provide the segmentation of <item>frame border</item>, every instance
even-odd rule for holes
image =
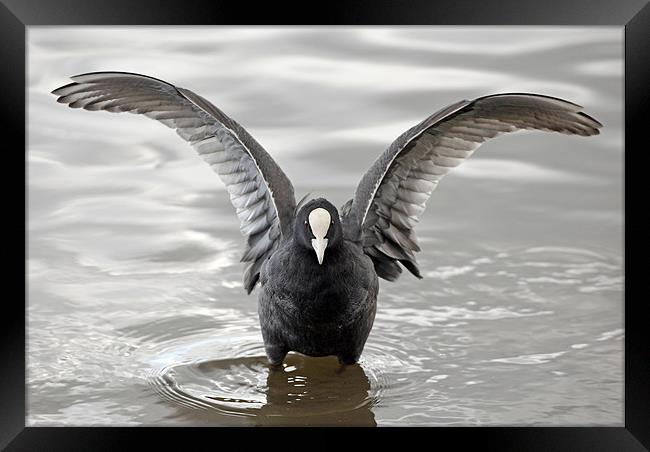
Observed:
[[[376,0],[372,3],[357,0],[324,7],[270,3],[251,6],[220,0],[138,0],[87,1],[79,0],[0,0],[0,57],[6,69],[0,73],[3,103],[2,116],[4,127],[25,151],[25,155],[7,152],[14,146],[3,146],[14,167],[23,167],[24,192],[17,191],[18,170],[8,172],[11,177],[2,177],[4,193],[12,193],[3,200],[12,213],[23,212],[24,247],[16,240],[9,240],[11,255],[5,273],[12,295],[22,295],[24,306],[13,296],[3,304],[12,313],[1,316],[2,341],[0,345],[5,367],[0,376],[0,406],[4,406],[0,431],[0,448],[15,451],[30,450],[104,450],[127,449],[141,439],[148,443],[181,448],[203,440],[214,445],[215,434],[240,433],[237,428],[221,428],[216,432],[209,428],[25,427],[26,408],[25,389],[26,363],[26,253],[27,245],[26,38],[27,25],[253,25],[265,23],[331,25],[615,25],[625,27],[625,144],[646,142],[647,110],[650,105],[650,6],[647,0],[626,0],[618,3],[608,0],[486,0],[476,3],[469,0],[413,0],[408,3],[398,0]],[[436,443],[449,441],[456,446],[479,445],[486,450],[643,451],[650,447],[650,340],[640,297],[626,297],[625,307],[625,427],[443,427],[416,429],[435,436]],[[630,275],[641,267],[631,265],[625,240],[625,287],[629,290]],[[286,433],[281,428],[267,428],[264,435],[264,442],[274,439],[286,440]],[[376,434],[400,432],[412,437],[413,428],[375,429]],[[14,220],[9,229],[10,238],[19,235],[21,225]],[[625,192],[630,191],[633,177],[625,177]],[[629,217],[623,200],[626,238]],[[318,428],[307,432],[311,438],[321,433]],[[626,175],[629,152],[624,152]],[[15,321],[22,316],[25,322]]]

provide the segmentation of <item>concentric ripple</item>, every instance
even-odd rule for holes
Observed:
[[[219,422],[225,415],[232,422],[237,418],[245,425],[334,425],[341,423],[348,425],[376,425],[372,408],[399,394],[400,400],[416,399],[424,381],[418,378],[402,379],[400,375],[418,370],[405,349],[401,350],[387,340],[367,345],[359,364],[341,367],[335,357],[314,358],[291,352],[280,369],[272,369],[267,364],[261,339],[257,334],[241,335],[234,344],[232,338],[218,336],[181,344],[176,342],[173,349],[168,348],[161,351],[161,355],[174,362],[151,371],[147,379],[160,397],[184,409],[201,412]],[[188,357],[213,354],[218,349],[227,350],[228,356],[205,359],[182,359]],[[230,339],[229,345],[224,349],[226,339]]]
[[[343,422],[361,425],[376,425],[370,408],[376,401],[377,388],[383,384],[376,379],[376,369],[368,373],[360,364],[342,368],[334,357],[314,358],[292,353],[288,355],[281,369],[273,369],[268,366],[261,342],[256,343],[248,342],[235,347],[234,357],[176,363],[152,372],[148,380],[160,396],[166,400],[187,409],[207,411],[217,420],[222,416],[240,417],[242,424],[273,425],[313,425]]]

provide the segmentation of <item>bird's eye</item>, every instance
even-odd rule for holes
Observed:
[[[331,221],[331,225],[334,225],[334,221],[332,219]]]
[[[304,223],[305,227],[308,227],[309,224],[307,220],[305,220]]]

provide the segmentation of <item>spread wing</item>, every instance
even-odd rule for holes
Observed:
[[[362,241],[365,253],[373,260],[378,276],[393,281],[402,273],[399,262],[416,276],[421,278],[414,253],[420,251],[414,230],[427,201],[439,182],[449,171],[471,155],[484,141],[502,134],[524,129],[532,129],[585,136],[598,134],[601,123],[581,112],[582,107],[561,99],[533,94],[499,94],[456,103],[441,110],[399,136],[375,162],[359,183],[353,199],[343,207],[344,233],[348,239]]]
[[[258,279],[261,265],[279,244],[280,237],[290,232],[296,204],[292,184],[270,155],[237,123],[208,101],[193,92],[154,78],[138,74],[115,72],[97,72],[70,77],[74,82],[52,91],[58,98],[58,102],[67,104],[73,108],[142,114],[158,121],[173,129],[186,141],[191,144],[201,157],[219,176],[226,186],[232,203],[240,220],[240,231],[247,237],[248,245],[242,260],[247,263],[244,275],[244,287],[250,294]]]

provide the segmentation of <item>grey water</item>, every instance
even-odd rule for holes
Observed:
[[[623,425],[624,289],[623,266],[623,28],[583,27],[247,27],[28,27],[28,167],[27,420],[28,426],[89,425],[376,425],[380,426],[515,425]],[[365,170],[396,136],[431,113],[455,101],[500,92],[535,92],[564,98],[581,105],[605,125],[600,136],[586,138],[526,131],[491,140],[440,182],[416,230],[423,250],[418,257],[424,280],[405,274],[395,283],[381,281],[377,317],[359,364],[338,372],[337,360],[289,354],[282,370],[271,373],[265,363],[254,292],[248,297],[241,284],[244,243],[233,208],[219,179],[172,130],[141,116],[72,110],[57,103],[49,91],[68,82],[69,75],[102,70],[134,71],[163,79],[202,94],[242,124],[267,149],[293,181],[297,195],[325,196],[339,206],[348,200]]]

